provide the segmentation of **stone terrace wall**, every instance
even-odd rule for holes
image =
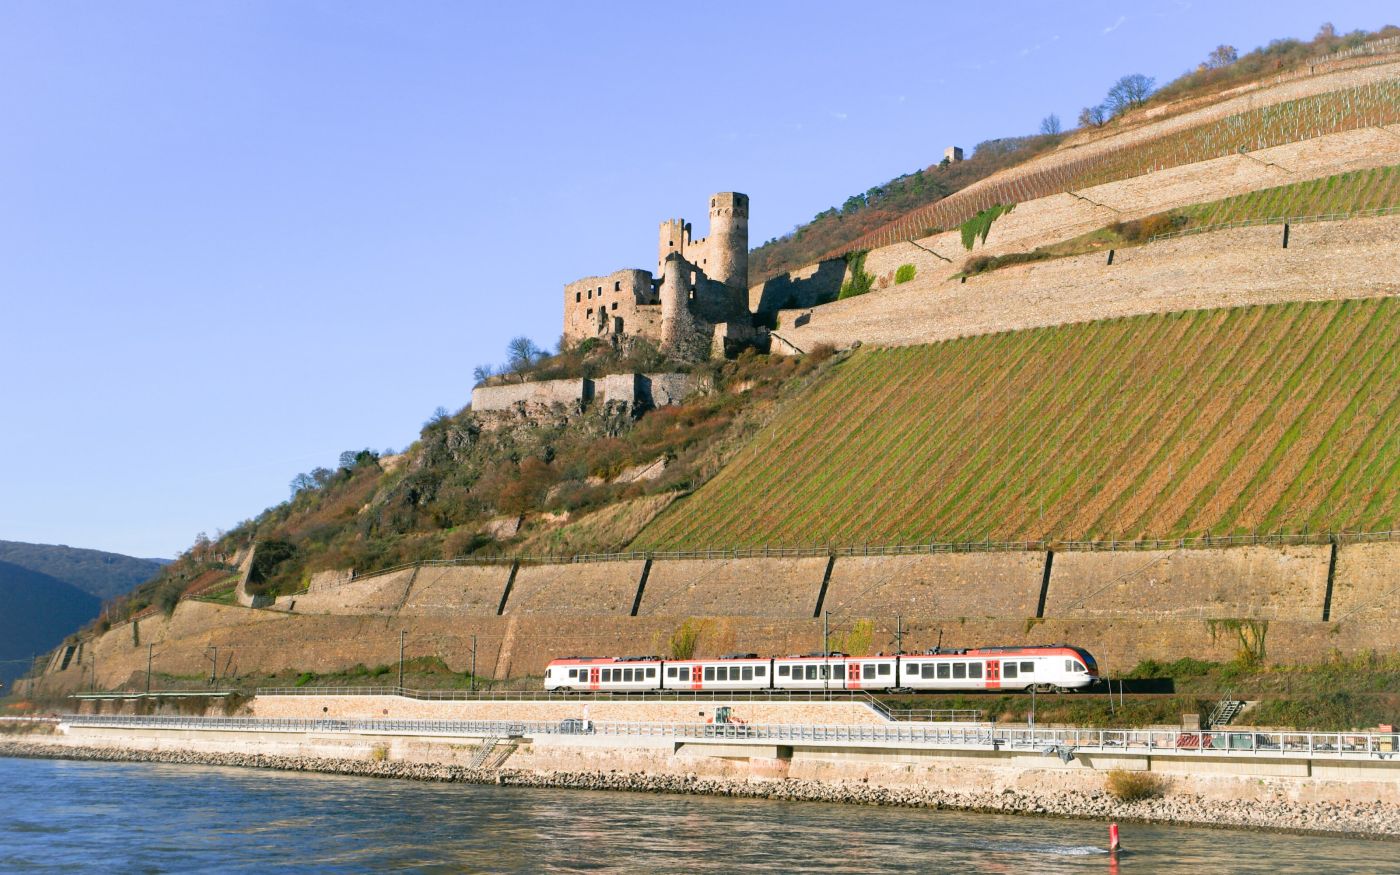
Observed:
[[[410,616],[496,616],[510,573],[510,565],[483,565],[479,566],[426,566],[420,569],[408,596],[403,603],[402,614]]]
[[[1035,617],[1045,557],[1041,553],[1010,552],[838,558],[834,566],[823,608],[834,616],[975,617],[995,616],[1014,618]]]
[[[549,565],[522,565],[518,570],[506,608],[506,615],[545,613],[576,615],[619,614],[629,616],[645,562],[640,561],[577,563]]]
[[[958,337],[1140,314],[1270,303],[1358,298],[1400,293],[1400,215],[1293,226],[1289,249],[1282,249],[1280,226],[1251,227],[1173,239],[1119,252],[1112,266],[1098,253],[1012,267],[969,279],[965,284],[920,276],[911,282],[815,308],[802,326],[781,326],[784,337],[804,350],[823,342],[845,348],[855,341],[887,345],[928,343]]]
[[[1282,548],[1242,547],[1214,550],[1138,551],[1118,553],[1062,553],[1055,556],[1045,609],[1045,617],[1180,616],[1321,621],[1325,599],[1330,550],[1328,546],[1294,546]]]
[[[1376,619],[1383,618],[1400,619],[1400,542],[1383,542],[1368,544],[1347,544],[1338,551],[1330,616],[1330,620],[1345,622],[1352,619]]]
[[[396,613],[403,605],[415,576],[415,569],[403,569],[392,573],[348,581],[333,587],[324,587],[288,598],[285,604],[297,613],[326,613],[330,614],[365,613]]]
[[[659,560],[653,563],[638,615],[794,617],[810,617],[814,610],[828,559],[824,557],[795,559],[697,560]]]

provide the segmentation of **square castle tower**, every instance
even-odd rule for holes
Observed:
[[[642,337],[654,343],[664,352],[677,358],[696,360],[729,353],[755,341],[753,318],[748,306],[748,196],[735,192],[715,193],[710,200],[710,233],[707,238],[693,239],[691,224],[677,217],[660,223],[657,274],[639,269],[623,269],[604,276],[585,277],[564,286],[564,340],[571,343],[594,337],[616,342],[628,337]]]

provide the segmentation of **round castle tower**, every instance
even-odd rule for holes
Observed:
[[[689,308],[692,286],[690,279],[691,268],[678,251],[665,255],[659,291],[662,316],[660,346],[663,351],[672,352],[682,348],[694,331],[694,327]]]
[[[708,263],[705,272],[708,277],[727,286],[748,291],[748,235],[749,199],[747,195],[735,192],[723,192],[711,195],[709,216]]]

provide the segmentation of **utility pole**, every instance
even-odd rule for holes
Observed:
[[[896,621],[896,654],[903,654],[902,641],[902,615],[897,614]]]
[[[477,646],[477,634],[471,635],[471,659],[470,682],[470,690],[474,692],[475,686]]]
[[[153,661],[153,644],[148,642],[148,662],[145,693],[149,696],[151,689],[152,663]]]
[[[211,675],[208,683],[211,687],[217,682],[218,672],[217,653],[218,649],[217,645],[210,645],[206,652],[211,651]]]
[[[829,625],[830,611],[824,611],[823,616],[823,645],[822,650],[824,662],[823,669],[824,688],[829,690],[830,686],[829,679],[830,658],[829,637]]]
[[[400,634],[399,651],[398,691],[401,696],[404,684],[404,653],[406,630],[401,630]]]

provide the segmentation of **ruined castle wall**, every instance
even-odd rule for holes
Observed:
[[[1079,553],[1069,552],[1056,555],[1045,608],[1046,617],[1072,617],[1149,616],[1321,621],[1330,554],[1327,546],[1251,547],[1221,549]]]
[[[835,300],[848,273],[845,259],[829,259],[782,274],[750,287],[748,292],[749,309],[756,313],[773,313],[783,309],[807,308],[829,301]]]
[[[564,379],[477,387],[472,391],[472,410],[478,412],[507,410],[520,403],[529,406],[546,406],[554,404],[577,405],[585,403],[588,399],[587,391],[589,382],[582,379]]]
[[[824,557],[794,559],[759,558],[740,560],[658,560],[653,563],[638,615],[794,617],[810,617],[815,607],[827,561]]]
[[[681,373],[655,373],[639,375],[638,386],[642,401],[649,406],[658,407],[680,404],[690,394],[698,388],[698,381],[693,375]]]
[[[1044,560],[1043,554],[1032,552],[1006,552],[1002,553],[960,553],[865,557],[839,557],[834,564],[823,609],[837,616],[876,618],[893,623],[896,615],[907,617],[1035,617]]]
[[[653,292],[652,277],[649,272],[637,269],[626,269],[601,277],[586,277],[566,285],[564,292],[564,336],[569,341],[613,333],[616,319],[622,318],[625,332],[636,333],[629,323],[645,324],[648,320],[640,314],[642,310],[658,303]]]

